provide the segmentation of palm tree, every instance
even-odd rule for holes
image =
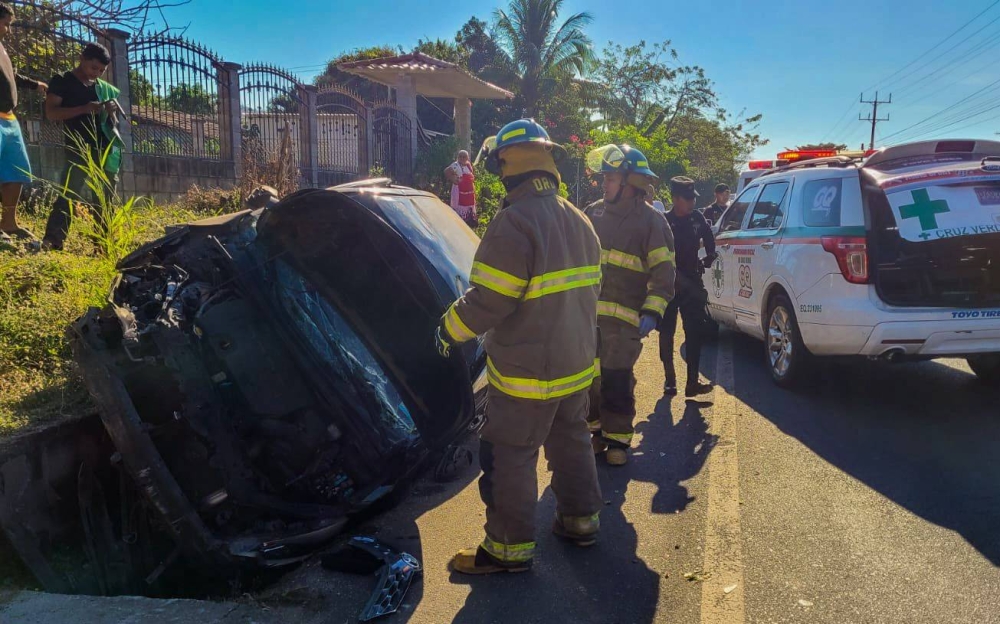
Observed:
[[[494,16],[494,37],[498,45],[497,64],[514,78],[525,115],[538,116],[540,100],[554,88],[559,80],[581,75],[593,64],[592,42],[582,30],[592,22],[592,16],[585,12],[574,14],[557,27],[558,19],[564,0],[511,0],[507,10],[497,9]]]

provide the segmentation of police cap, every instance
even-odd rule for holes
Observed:
[[[670,186],[671,194],[689,199],[693,199],[699,196],[699,194],[695,189],[695,181],[685,176],[672,177],[670,181]]]

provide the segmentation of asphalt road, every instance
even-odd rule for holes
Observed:
[[[725,331],[704,353],[704,375],[719,385],[708,402],[664,401],[654,334],[637,366],[639,423],[631,461],[626,468],[599,467],[605,502],[600,543],[591,549],[578,549],[556,540],[548,531],[554,505],[543,456],[539,465],[539,554],[534,569],[527,574],[469,578],[447,572],[446,563],[455,550],[481,541],[483,513],[473,468],[454,484],[423,483],[398,507],[362,528],[423,560],[425,575],[409,592],[401,612],[384,621],[424,623],[556,622],[709,624],[730,623],[1000,623],[1000,390],[982,387],[961,361],[889,365],[852,361],[821,364],[804,392],[787,392],[773,386],[764,367],[761,344]],[[201,622],[355,622],[372,588],[374,579],[324,571],[313,561],[262,594],[212,616],[202,608]],[[126,620],[82,618],[78,622],[117,622]],[[143,621],[133,607],[128,622]]]

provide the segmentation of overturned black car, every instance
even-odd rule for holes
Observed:
[[[392,185],[388,180],[370,180],[327,189],[299,191],[271,206],[184,225],[123,260],[108,306],[90,311],[70,329],[73,352],[117,452],[115,456],[157,529],[169,535],[176,547],[170,557],[213,567],[271,568],[297,562],[341,530],[352,515],[372,507],[480,422],[486,355],[475,341],[447,361],[436,354],[432,334],[441,314],[466,288],[478,239],[447,206],[430,194]]]

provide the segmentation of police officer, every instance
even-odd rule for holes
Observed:
[[[591,391],[591,431],[595,434],[594,449],[597,454],[604,452],[607,463],[613,466],[626,465],[634,430],[635,405],[633,368],[642,348],[641,342],[659,323],[674,293],[674,244],[669,227],[661,214],[648,202],[659,179],[649,167],[647,159],[640,151],[627,145],[607,145],[588,153],[588,169],[603,173],[604,198],[587,207],[586,211],[601,241],[603,281],[598,309],[598,321],[601,332],[601,377]]]
[[[668,305],[659,328],[660,358],[664,366],[665,376],[664,392],[667,396],[677,395],[677,385],[673,362],[674,341],[678,312],[682,318],[685,335],[687,370],[686,397],[692,397],[705,394],[712,390],[713,386],[700,380],[700,355],[705,332],[707,296],[701,277],[706,267],[711,266],[716,257],[715,241],[710,227],[704,216],[695,209],[696,197],[695,182],[688,177],[678,176],[670,180],[673,208],[665,215],[672,231],[676,253],[676,296]],[[699,249],[703,243],[707,254],[704,260],[699,259]]]
[[[597,306],[601,277],[601,249],[592,225],[578,209],[557,194],[561,179],[554,160],[565,153],[534,120],[521,119],[502,127],[487,158],[487,168],[499,174],[507,191],[504,205],[489,225],[474,258],[469,290],[446,311],[436,335],[439,353],[447,357],[453,346],[485,333],[489,384],[487,418],[481,433],[480,460],[483,474],[478,485],[486,508],[485,538],[479,547],[462,550],[450,562],[455,571],[470,574],[526,571],[532,564],[535,548],[535,511],[538,498],[536,468],[541,445],[553,472],[552,485],[557,501],[554,533],[583,547],[595,543],[599,527],[598,513],[603,505],[587,423],[589,389],[596,374]]]
[[[728,206],[730,195],[730,188],[725,183],[720,183],[714,188],[715,199],[714,203],[700,210],[710,225],[716,223]]]

